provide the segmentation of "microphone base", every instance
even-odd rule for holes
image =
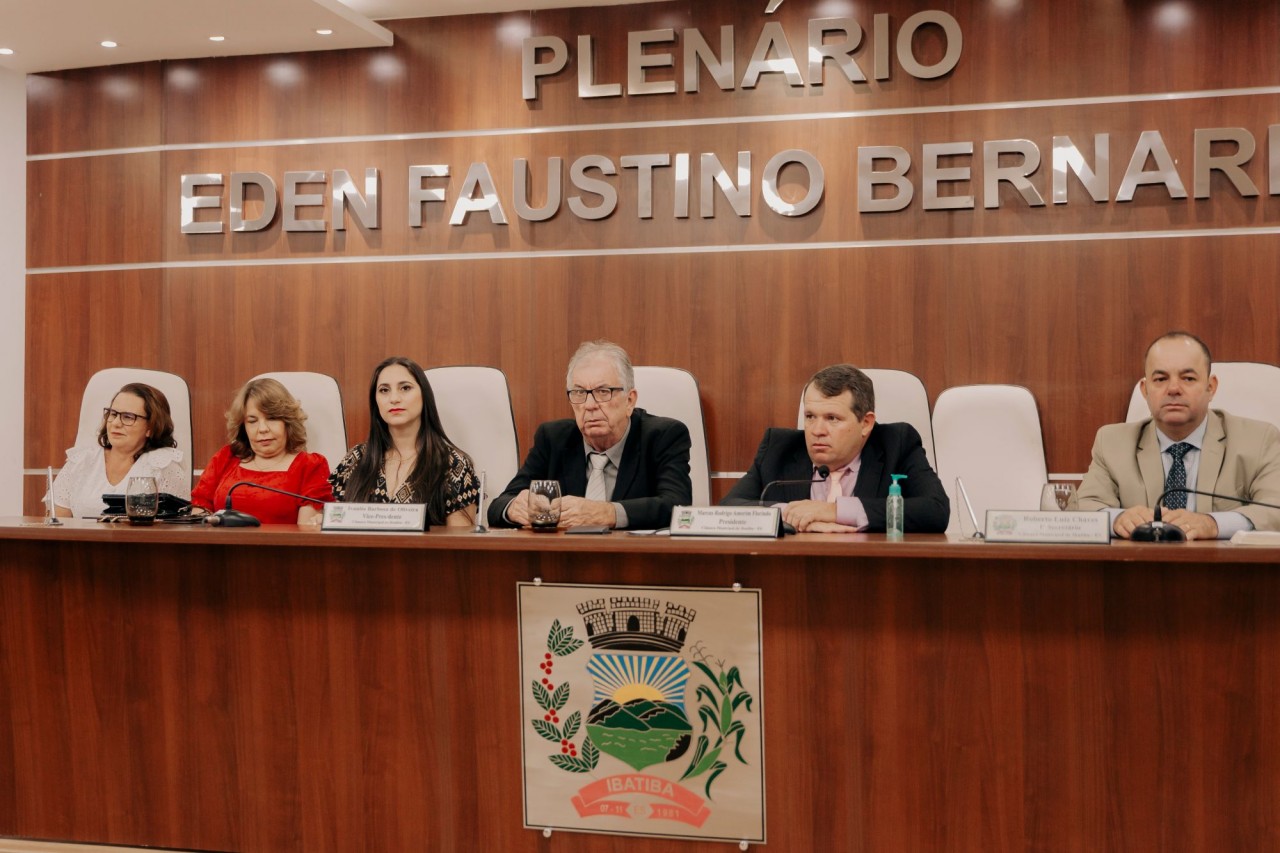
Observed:
[[[1186,533],[1179,527],[1158,521],[1141,524],[1131,534],[1131,540],[1138,542],[1155,542],[1160,543],[1183,542],[1187,540]]]
[[[257,527],[262,524],[256,517],[239,511],[223,509],[213,514],[208,523],[223,527]]]

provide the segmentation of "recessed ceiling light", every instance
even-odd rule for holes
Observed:
[[[8,48],[0,48],[0,55],[13,55],[14,51]]]
[[[213,42],[221,42],[225,40],[225,37],[220,35],[209,36],[209,40]]]
[[[333,35],[333,29],[319,29],[315,30],[316,33],[323,36]]]
[[[118,46],[115,41],[105,40],[100,43],[102,47],[107,48],[114,48]]]

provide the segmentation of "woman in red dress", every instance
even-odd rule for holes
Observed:
[[[322,454],[306,452],[305,414],[297,401],[277,379],[261,378],[250,381],[240,390],[227,413],[228,443],[213,456],[192,493],[192,504],[198,510],[209,512],[226,507],[228,494],[234,485],[245,481],[303,495],[310,499],[305,501],[248,485],[239,487],[232,496],[233,509],[252,515],[265,524],[313,524],[318,522],[323,504],[333,500],[328,464]]]

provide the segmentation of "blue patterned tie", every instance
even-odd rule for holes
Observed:
[[[1172,456],[1172,463],[1165,484],[1166,490],[1187,487],[1186,470],[1183,459],[1186,453],[1195,448],[1192,444],[1180,442],[1170,446],[1166,451]],[[1171,509],[1178,509],[1185,508],[1187,504],[1187,496],[1185,492],[1176,492],[1166,496],[1164,507]]]

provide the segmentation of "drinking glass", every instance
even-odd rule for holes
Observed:
[[[531,528],[536,532],[554,531],[558,526],[561,510],[561,493],[559,481],[554,480],[533,480],[529,486],[528,506]]]
[[[158,510],[158,490],[155,478],[151,477],[131,477],[127,485],[125,500],[126,515],[132,524],[149,525],[154,521]]]
[[[1048,483],[1042,488],[1041,501],[1041,510],[1052,511],[1065,511],[1075,506],[1075,495],[1076,489],[1074,485],[1069,483]]]

